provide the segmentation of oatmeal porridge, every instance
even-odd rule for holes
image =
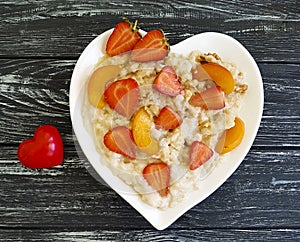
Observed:
[[[199,181],[203,180],[219,163],[226,159],[226,154],[218,147],[222,136],[228,130],[232,129],[236,124],[243,97],[247,90],[243,75],[234,64],[225,62],[215,53],[202,53],[198,51],[194,51],[184,56],[170,52],[166,57],[160,60],[141,62],[133,61],[130,53],[113,56],[104,56],[96,65],[93,73],[107,68],[114,73],[105,84],[103,96],[97,98],[96,105],[90,97],[94,87],[89,87],[93,75],[87,79],[83,116],[87,126],[91,127],[90,132],[94,137],[98,151],[107,158],[101,161],[111,169],[113,173],[134,189],[145,203],[158,208],[172,207],[188,198],[191,191],[199,189]],[[228,72],[233,80],[232,84],[221,84],[214,75],[224,76]],[[154,170],[165,169],[164,172],[159,172],[149,180],[146,173],[152,170],[151,164],[157,165]],[[122,98],[121,104],[111,100],[111,96]],[[117,93],[124,92],[124,85],[129,97]]]

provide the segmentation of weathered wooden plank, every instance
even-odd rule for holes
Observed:
[[[148,30],[155,28],[164,29],[172,45],[188,37],[198,33],[209,31],[215,31],[228,34],[236,38],[244,44],[258,61],[280,61],[299,62],[299,47],[300,37],[299,17],[300,7],[298,2],[294,0],[278,1],[264,1],[264,5],[259,1],[232,1],[228,0],[218,1],[196,1],[192,3],[188,1],[123,1],[119,0],[91,1],[79,4],[76,0],[70,0],[67,4],[57,0],[49,0],[41,2],[24,1],[20,2],[10,0],[0,3],[0,56],[5,57],[35,56],[46,57],[52,56],[73,58],[78,56],[89,42],[98,35],[116,24],[122,16],[128,16],[129,18],[140,19],[140,24],[143,29]]]
[[[147,240],[152,241],[197,241],[201,240],[232,241],[238,240],[247,241],[300,241],[300,210],[299,150],[300,138],[299,82],[300,4],[295,0],[265,1],[253,0],[240,1],[220,0],[170,1],[110,0],[82,2],[71,0],[65,2],[56,0],[30,1],[5,0],[0,2],[0,178],[0,241],[80,241],[112,240],[129,241]],[[81,159],[84,155],[74,148],[68,103],[68,92],[72,70],[76,59],[87,44],[99,34],[119,22],[122,15],[139,20],[142,29],[163,28],[172,45],[199,32],[216,31],[232,35],[248,48],[259,64],[264,79],[265,97],[264,114],[260,130],[253,147],[240,167],[221,188],[206,200],[189,211],[165,231],[156,231],[133,209],[113,191],[97,182],[86,170]],[[64,164],[52,169],[32,170],[22,167],[17,160],[17,145],[23,140],[31,136],[37,126],[46,123],[54,124],[61,131],[66,147]]]
[[[67,229],[63,230],[49,230],[45,229],[39,230],[29,230],[14,229],[10,230],[0,230],[0,241],[43,241],[47,242],[66,241],[83,241],[87,242],[102,241],[153,241],[157,242],[162,241],[175,241],[179,242],[184,241],[194,242],[203,241],[280,241],[296,241],[300,239],[300,229],[288,229],[246,230],[248,229],[241,230],[227,229],[229,230],[216,229],[208,230],[210,229],[198,230],[185,230],[181,229],[179,230],[169,229],[164,231],[144,230],[122,230],[118,231],[94,229],[95,230],[88,229],[84,231],[75,231]]]
[[[88,173],[79,157],[82,157],[82,153],[73,147],[67,147],[65,151],[65,162],[60,166],[52,169],[34,170],[27,169],[21,166],[16,157],[17,147],[1,146],[0,169],[0,228],[68,228],[84,228],[91,227],[96,229],[100,228],[107,230],[112,228],[116,230],[120,229],[151,228],[149,224],[132,208],[113,191],[104,185],[99,183]],[[212,228],[249,228],[253,229],[276,228],[292,229],[298,227],[300,223],[300,199],[299,161],[300,151],[275,149],[258,151],[252,150],[235,173],[217,191],[204,201],[193,208],[175,222],[170,228],[197,228],[201,229]]]
[[[73,60],[58,60],[48,59],[44,60],[26,59],[4,59],[0,61],[0,144],[17,144],[26,139],[33,133],[37,126],[48,123],[57,126],[62,133],[65,144],[73,144],[73,138],[69,114],[68,95],[71,76],[75,63]],[[264,63],[259,65],[264,80],[265,98],[264,115],[258,135],[254,145],[257,146],[299,146],[300,142],[300,123],[299,96],[300,98],[299,64],[270,64]]]

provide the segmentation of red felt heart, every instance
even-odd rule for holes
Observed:
[[[44,125],[37,128],[32,139],[25,140],[19,145],[18,152],[18,158],[22,164],[26,167],[31,168],[49,168],[61,164],[63,160],[63,144],[61,136],[58,130],[54,126],[48,125]]]

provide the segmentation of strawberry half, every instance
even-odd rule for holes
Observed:
[[[158,74],[154,81],[153,85],[154,89],[161,93],[174,97],[178,95],[183,93],[183,91],[177,75],[173,67],[171,66],[166,66],[162,68],[162,69]]]
[[[143,176],[144,178],[151,187],[159,193],[161,197],[163,197],[167,196],[169,192],[170,176],[170,169],[168,165],[168,164],[161,162],[159,163],[152,163],[147,165],[143,170]]]
[[[124,79],[118,80],[110,84],[106,89],[104,93],[104,98],[107,104],[113,109],[120,114],[130,119],[132,115],[135,111],[138,104],[140,94],[139,87],[138,83],[133,79],[131,78],[127,78],[129,79]]]
[[[136,155],[136,148],[133,139],[132,131],[126,127],[124,126],[117,126],[106,133],[103,140],[106,147],[111,151],[125,156],[129,158],[130,159],[135,159]]]
[[[203,143],[198,141],[194,141],[191,146],[190,151],[190,155],[189,153],[190,159],[190,167],[189,165],[190,170],[195,170],[209,160],[213,155],[213,151],[207,146]]]
[[[142,38],[139,32],[138,33],[137,22],[136,20],[134,24],[125,19],[125,22],[121,22],[117,24],[109,38],[106,45],[106,51],[107,55],[112,56],[114,56],[122,54],[126,52],[131,51],[138,41]]]
[[[164,33],[160,30],[152,30],[147,33],[142,39],[138,41],[136,45],[135,45],[131,54],[131,58],[133,61],[140,62],[156,61],[164,59],[167,55],[169,51],[169,45],[167,40],[164,35]]]
[[[208,89],[200,93],[195,94],[190,98],[189,102],[192,106],[199,107],[200,107],[207,110],[216,110],[221,109],[225,107],[225,102],[224,95],[222,90],[220,86],[215,86],[213,87]]]
[[[177,113],[169,106],[165,106],[160,112],[155,123],[157,129],[161,129],[166,130],[174,129],[180,126],[182,122],[182,118],[180,117],[178,113]]]

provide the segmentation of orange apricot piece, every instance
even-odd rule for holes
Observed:
[[[107,82],[112,80],[116,78],[119,74],[121,70],[121,67],[117,65],[107,65],[109,66],[105,66],[97,68],[92,74],[89,80],[87,89],[88,93],[88,97],[89,101],[94,107],[99,108],[103,108],[105,104],[104,96],[103,96],[105,88]]]
[[[234,79],[230,71],[224,67],[216,63],[210,62],[211,63],[199,64],[193,72],[193,78],[194,78],[200,81],[210,79],[214,81],[216,85],[221,87],[225,94],[230,94],[234,89]]]
[[[133,138],[137,147],[139,147],[141,151],[145,152],[147,154],[152,155],[158,152],[159,150],[159,145],[157,141],[151,137],[151,126],[153,122],[152,118],[150,116],[147,112],[144,107],[141,107],[137,112],[134,117],[132,123],[132,128]]]
[[[238,117],[236,117],[235,120],[235,125],[231,128],[224,131],[224,132],[219,139],[215,149],[218,153],[223,154],[227,153],[231,151],[235,148],[240,145],[244,136],[245,130],[245,126],[243,121]]]

